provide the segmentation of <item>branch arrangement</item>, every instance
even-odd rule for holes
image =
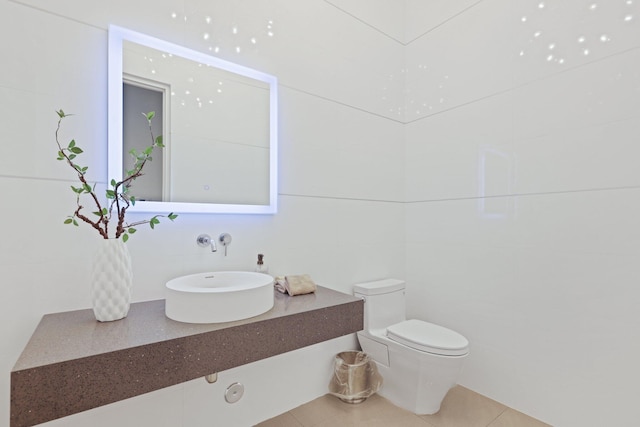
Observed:
[[[89,167],[78,165],[74,160],[84,151],[77,146],[75,140],[71,140],[66,147],[62,146],[59,140],[59,133],[63,119],[70,116],[61,109],[56,112],[59,118],[55,134],[55,139],[59,149],[57,160],[66,162],[77,174],[80,186],[71,186],[72,191],[76,194],[76,209],[72,215],[68,216],[64,223],[79,226],[78,219],[92,226],[105,239],[109,238],[109,225],[112,224],[112,218],[116,222],[114,235],[116,239],[121,237],[125,243],[131,234],[136,232],[136,226],[149,224],[152,229],[160,222],[159,218],[166,217],[172,221],[178,216],[173,213],[166,215],[156,215],[149,219],[131,223],[126,222],[125,215],[128,208],[135,205],[135,198],[130,192],[132,183],[139,177],[143,175],[142,171],[146,163],[152,160],[152,155],[154,148],[164,148],[161,136],[154,137],[151,127],[155,112],[143,113],[148,123],[151,140],[151,145],[141,152],[134,149],[129,152],[135,158],[135,163],[132,169],[126,172],[125,177],[120,181],[111,178],[110,187],[106,191],[106,203],[104,207],[95,192],[96,184],[90,185],[85,176]],[[81,203],[81,198],[83,194],[89,197],[94,203],[96,210],[89,216],[81,211],[85,208]]]

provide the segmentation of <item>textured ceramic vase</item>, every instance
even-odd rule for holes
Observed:
[[[97,320],[102,322],[118,320],[127,316],[130,307],[132,280],[132,267],[130,255],[126,244],[120,239],[101,239],[94,257],[91,276],[92,288],[92,301],[94,313]]]

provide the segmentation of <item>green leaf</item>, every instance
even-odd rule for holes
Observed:
[[[110,183],[111,186],[114,187],[118,184],[117,183],[115,179],[112,179]]]
[[[156,215],[149,220],[150,227],[153,229],[155,228],[155,225],[160,223]]]
[[[130,196],[129,199],[132,206],[135,206],[136,200],[134,196]]]
[[[127,230],[128,233],[130,234],[134,234],[137,230],[135,228],[131,227],[130,226]]]
[[[127,235],[126,233],[122,235],[122,238],[123,242],[127,243],[125,242],[127,242],[129,238],[128,233]]]
[[[68,148],[70,149],[74,147],[76,143],[75,140],[71,140],[69,144],[68,143]]]
[[[79,154],[83,152],[84,151],[80,148],[75,146],[71,147],[69,147],[69,150],[73,153],[75,154]]]
[[[72,160],[77,156],[74,154],[72,154],[68,156],[70,160]]]
[[[112,190],[107,189],[106,192],[106,197],[109,199],[114,199],[115,197],[115,192]]]
[[[150,112],[145,114],[144,114],[148,121],[151,121],[155,116],[155,112],[153,111]]]
[[[173,213],[173,212],[168,215],[168,218],[172,221],[178,217],[178,215]]]
[[[164,147],[163,140],[162,136],[160,135],[161,136],[157,136],[155,140],[155,145],[159,147]]]
[[[106,216],[108,212],[107,208],[103,208],[102,211],[102,215],[105,216]]]
[[[63,110],[61,108],[58,112],[57,110],[56,112],[60,119],[61,118],[65,117],[65,114]]]
[[[144,154],[148,155],[152,155],[151,154],[153,150],[153,146],[151,146],[147,147],[144,151]]]
[[[73,219],[72,222],[74,226],[78,226],[79,225],[77,221],[78,220]]]
[[[73,218],[67,218],[66,220],[65,218],[64,224],[71,224],[73,220],[71,219]]]
[[[87,193],[91,193],[92,189],[90,185],[86,183],[83,186],[84,191]]]
[[[92,212],[94,215],[101,217],[102,215],[100,211],[96,211]]]

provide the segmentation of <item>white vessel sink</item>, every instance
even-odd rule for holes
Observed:
[[[166,316],[173,320],[190,323],[216,323],[227,322],[254,317],[271,309],[274,303],[273,280],[271,276],[261,273],[237,271],[220,271],[187,275],[170,280],[166,284],[166,305],[165,310]]]

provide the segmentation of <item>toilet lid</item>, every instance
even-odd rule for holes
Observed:
[[[390,339],[418,350],[435,354],[453,356],[467,355],[469,342],[465,337],[456,332],[441,326],[415,319],[411,319],[392,325],[387,328],[387,335]]]

